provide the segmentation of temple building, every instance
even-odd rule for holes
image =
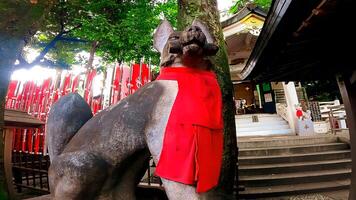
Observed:
[[[252,51],[257,41],[265,20],[266,14],[262,9],[252,4],[248,4],[237,13],[221,22],[227,47],[231,78],[234,86],[234,98],[236,106],[236,120],[239,125],[245,120],[253,117],[256,122],[262,122],[253,125],[262,125],[253,129],[241,129],[237,125],[237,136],[287,134],[295,134],[299,132],[296,122],[295,113],[301,102],[306,101],[306,93],[300,83],[288,82],[290,83],[280,82],[271,82],[255,83],[254,81],[246,80],[245,74],[243,73]],[[266,120],[272,123],[261,123]],[[266,127],[271,129],[266,131]],[[310,129],[313,130],[312,124]]]
[[[356,142],[355,138],[356,130],[356,69],[351,49],[354,43],[355,38],[350,35],[345,34],[344,27],[348,27],[349,20],[353,15],[353,0],[307,1],[273,0],[267,16],[256,7],[248,6],[235,15],[222,23],[228,48],[230,68],[234,85],[234,97],[237,102],[236,129],[238,140],[238,167],[239,199],[253,199],[286,196],[278,199],[329,199],[356,200]],[[319,102],[309,101],[298,81],[324,81],[326,80],[337,80],[342,100],[342,105],[328,106],[323,110]],[[341,123],[335,129],[333,112],[336,108],[342,110],[345,115],[337,119],[346,119],[346,123]],[[323,112],[328,111],[331,131],[323,127]],[[261,25],[265,18],[265,24]]]

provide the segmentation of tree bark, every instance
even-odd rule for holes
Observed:
[[[224,131],[224,143],[223,164],[220,177],[220,181],[218,189],[222,190],[226,194],[232,194],[233,192],[237,159],[237,145],[235,123],[235,108],[233,100],[233,86],[231,81],[228,61],[226,47],[219,18],[219,13],[217,7],[217,0],[178,0],[179,7],[178,16],[178,29],[182,30],[191,24],[194,19],[199,19],[205,23],[214,37],[215,37],[216,43],[220,48],[216,56],[212,57],[212,59],[222,93],[223,105]]]
[[[4,120],[5,97],[6,97],[8,86],[13,67],[18,55],[20,54],[27,40],[36,32],[40,19],[44,13],[48,11],[53,1],[49,0],[9,0],[1,2],[0,23],[0,135],[3,136]],[[6,190],[5,187],[4,168],[2,160],[4,159],[3,151],[0,151],[0,196],[4,194]],[[0,136],[0,150],[4,148],[4,138]]]
[[[88,62],[86,66],[87,71],[88,71],[93,68],[93,64],[95,56],[95,54],[98,44],[99,44],[98,41],[94,41],[93,43],[92,41],[92,45],[90,51]]]

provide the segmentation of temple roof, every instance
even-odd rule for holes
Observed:
[[[229,61],[231,78],[233,81],[237,81],[241,80],[240,75],[241,70],[243,69],[247,61],[256,42],[258,36],[263,26],[266,14],[258,7],[257,7],[252,4],[248,4],[237,13],[222,23],[224,36],[226,42]]]
[[[248,4],[244,7],[238,12],[227,19],[221,22],[222,28],[224,28],[233,24],[240,21],[241,20],[250,14],[255,14],[264,18],[266,17],[266,13],[259,7],[253,4]]]
[[[304,80],[335,79],[335,75],[339,73],[349,73],[356,69],[354,59],[353,43],[355,45],[355,38],[352,23],[354,18],[352,0],[310,0],[306,1],[280,0],[274,0],[255,46],[241,74],[242,79],[250,79],[258,81],[297,81]]]

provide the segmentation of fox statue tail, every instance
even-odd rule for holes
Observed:
[[[62,97],[52,106],[48,116],[46,130],[46,141],[48,148],[48,152],[52,162],[54,158],[62,153],[65,147],[71,139],[86,122],[93,117],[93,115],[90,107],[80,95],[76,93],[71,93]]]

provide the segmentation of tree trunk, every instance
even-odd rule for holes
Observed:
[[[181,30],[190,25],[195,18],[199,19],[205,23],[214,37],[220,49],[215,57],[212,58],[215,69],[222,92],[223,104],[224,132],[224,143],[223,164],[220,179],[219,189],[223,190],[227,194],[232,194],[234,185],[235,174],[237,159],[237,145],[235,123],[235,108],[233,100],[233,86],[231,81],[228,61],[226,47],[219,19],[219,13],[217,7],[217,0],[179,0],[178,27]]]
[[[4,142],[3,128],[4,126],[4,117],[5,99],[7,92],[8,85],[10,80],[11,72],[11,67],[16,60],[16,56],[20,49],[22,49],[23,44],[22,40],[13,39],[7,35],[1,34],[0,37],[0,137],[1,135],[0,142],[0,153],[1,151],[0,160],[0,196],[3,194],[2,189],[5,188],[5,179],[3,162],[4,154],[3,156]]]
[[[26,42],[36,31],[40,19],[53,2],[48,0],[24,0],[20,1],[14,0],[1,1],[0,24],[0,135],[3,136],[4,120],[4,113],[5,99],[13,67],[18,55],[20,54]],[[4,147],[4,138],[0,136],[0,197],[5,194],[5,184],[3,160],[4,156],[2,151]]]
[[[95,56],[95,54],[98,44],[99,44],[98,41],[94,41],[93,43],[92,41],[92,44],[89,56],[88,62],[86,66],[87,71],[89,71],[93,68],[93,64]]]

